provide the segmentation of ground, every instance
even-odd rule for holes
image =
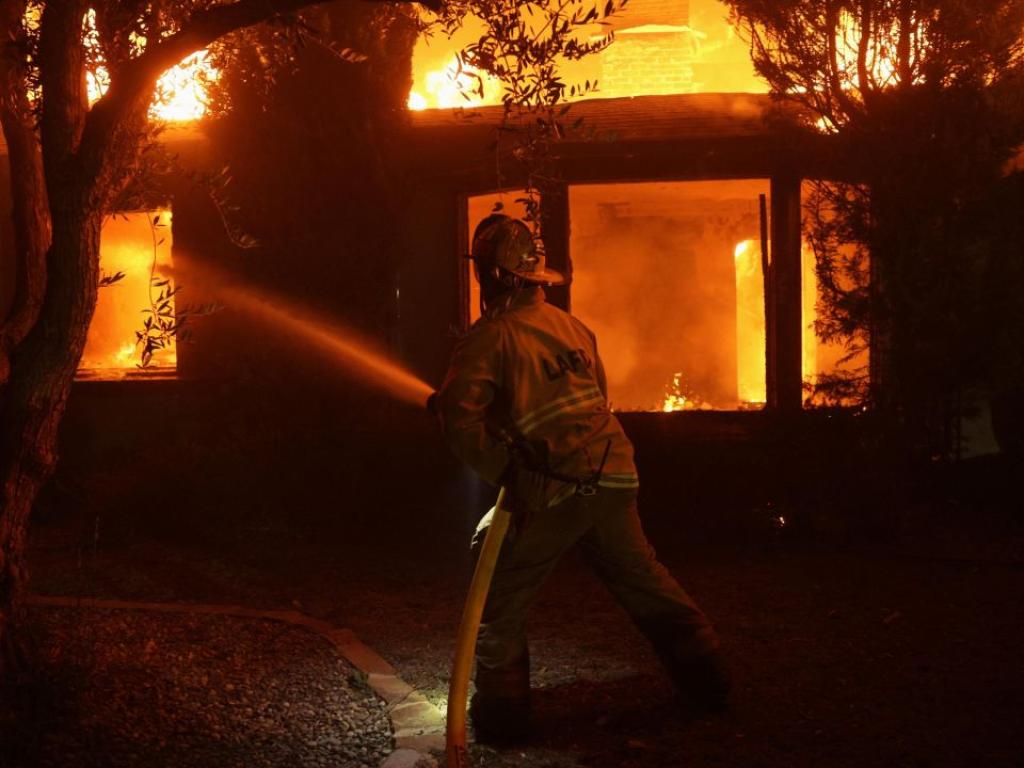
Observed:
[[[1024,641],[1024,539],[1003,536],[980,541],[961,534],[892,544],[823,542],[768,532],[742,541],[695,544],[683,532],[656,542],[668,566],[717,624],[734,671],[737,689],[730,713],[697,719],[677,707],[656,662],[621,611],[575,557],[569,557],[552,578],[534,610],[530,628],[538,732],[530,742],[513,749],[473,748],[474,765],[618,768],[646,766],[1018,766],[1024,763],[1024,687],[1019,653]],[[235,547],[172,544],[135,526],[130,535],[98,540],[55,519],[37,527],[33,540],[33,592],[172,602],[213,602],[299,610],[351,629],[397,667],[404,679],[443,706],[453,641],[468,577],[467,558],[450,544],[426,542],[408,552],[303,536],[245,534]],[[297,748],[276,752],[252,740],[253,765],[320,765]],[[167,739],[177,739],[173,721],[162,721],[158,706],[144,722]],[[254,654],[248,675],[271,675],[273,654]],[[106,620],[63,622],[70,639]],[[224,629],[197,636],[179,633],[179,643],[210,644]],[[253,729],[252,723],[232,713],[225,727]],[[134,692],[134,706],[145,710],[147,692]],[[335,690],[348,686],[346,674],[336,672]],[[314,702],[332,685],[308,691]],[[197,691],[194,707],[212,706]],[[54,616],[37,614],[37,622],[53,624]],[[96,751],[113,748],[99,740]],[[134,687],[136,677],[119,682]]]

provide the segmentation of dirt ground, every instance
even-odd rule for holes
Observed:
[[[912,546],[838,545],[770,535],[736,544],[687,545],[682,531],[677,543],[655,540],[667,564],[718,625],[736,678],[734,705],[728,714],[696,720],[677,707],[656,662],[623,613],[575,557],[568,557],[548,584],[533,612],[530,628],[537,729],[534,738],[516,749],[473,748],[475,765],[616,768],[692,766],[1024,766],[1024,670],[1024,561],[1020,538],[996,537],[980,545],[957,533]],[[406,680],[443,706],[455,632],[469,575],[466,554],[449,543],[425,541],[408,552],[280,531],[248,533],[233,547],[186,546],[133,529],[131,536],[96,541],[86,530],[51,521],[36,527],[32,548],[33,592],[147,600],[218,602],[301,610],[350,628],[396,666]]]

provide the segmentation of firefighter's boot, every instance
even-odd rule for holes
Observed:
[[[686,708],[701,714],[713,714],[725,711],[728,707],[732,681],[721,653],[715,650],[672,660],[666,665],[677,692],[679,702]]]
[[[641,629],[651,642],[653,648],[665,667],[676,689],[679,702],[688,709],[704,714],[719,713],[728,708],[731,685],[730,675],[720,648],[719,640],[710,623],[695,631],[689,626],[671,621],[656,621],[640,625]]]
[[[527,651],[514,663],[498,669],[490,669],[481,665],[479,657],[476,675],[476,691],[471,700],[469,713],[477,743],[508,744],[520,742],[528,736],[530,729],[530,708],[529,657]]]
[[[483,744],[505,745],[519,743],[525,740],[530,732],[530,698],[485,696],[478,692],[472,696],[469,713],[476,741]]]

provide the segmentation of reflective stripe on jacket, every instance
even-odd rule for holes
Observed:
[[[577,319],[544,301],[543,288],[533,287],[509,295],[505,303],[477,322],[457,344],[438,402],[444,435],[456,454],[488,481],[497,485],[509,462],[508,450],[496,436],[498,429],[529,440],[546,440],[550,451],[550,468],[559,474],[584,479],[596,473],[609,446],[599,485],[626,489],[638,486],[632,445],[607,405],[605,377],[593,334]],[[545,483],[544,498],[564,497],[564,483]]]

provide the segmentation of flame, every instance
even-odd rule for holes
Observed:
[[[115,367],[129,367],[134,363],[133,358],[137,345],[132,343],[126,343],[119,348],[112,356],[112,360],[116,363]]]
[[[858,56],[862,27],[857,17],[848,11],[844,11],[840,14],[836,36],[836,48],[840,82],[843,89],[861,91],[864,86],[872,88],[884,88],[894,86],[900,82],[899,66],[891,53],[896,50],[900,34],[899,21],[892,20],[888,28],[874,28],[866,44],[865,70],[870,83],[861,83],[861,76],[858,70]],[[918,25],[911,31],[909,43],[912,57],[919,60],[927,42],[923,25]],[[916,74],[915,82],[923,78]]]
[[[207,84],[219,79],[219,71],[208,62],[208,51],[203,50],[193,54],[174,67],[167,70],[158,80],[149,112],[151,118],[174,122],[184,122],[202,119],[208,110]],[[99,66],[96,71],[87,73],[87,84],[89,103],[94,103],[105,94],[109,86],[109,76],[105,67]]]
[[[682,371],[673,374],[671,383],[666,388],[666,395],[659,409],[664,413],[687,410],[712,410],[714,407],[700,396],[692,392],[689,387],[685,384]]]
[[[682,387],[681,381],[682,377],[682,372],[676,372],[673,376],[672,383],[667,392],[661,410],[664,412],[672,412],[686,409],[687,405],[687,398],[681,393]]]
[[[425,97],[413,90],[409,95],[407,103],[408,109],[416,111],[428,109],[429,103]]]
[[[681,21],[679,9],[647,0],[632,0],[626,10],[614,18],[615,41],[604,50],[577,61],[559,61],[560,78],[566,83],[565,100],[721,92],[766,93],[769,86],[755,74],[748,48],[738,36],[728,18],[729,10],[716,0],[690,0],[685,24]],[[414,51],[413,66],[414,81],[407,103],[410,110],[480,106],[500,103],[501,84],[493,78],[484,77],[484,98],[464,93],[466,82],[461,89],[454,79],[458,51],[478,40],[487,31],[483,20],[466,16],[459,31],[446,40],[422,35]],[[592,25],[579,31],[581,42],[598,42],[607,32],[606,26]],[[600,88],[571,91],[571,85],[582,86],[589,81]],[[642,22],[630,25],[631,17]]]
[[[411,91],[406,104],[410,110],[422,110],[430,108],[448,109],[462,107],[472,107],[500,103],[501,85],[498,79],[470,66],[460,63],[458,56],[453,54],[451,59],[446,66],[425,72],[420,80],[419,90]]]
[[[172,122],[186,122],[200,119],[205,116],[208,108],[207,86],[219,78],[219,71],[209,63],[207,50],[203,49],[186,57],[178,64],[165,71],[157,81],[149,113],[150,118]],[[94,70],[86,73],[88,101],[91,105],[104,95],[109,87],[110,81],[108,69],[100,62]],[[99,46],[96,29],[95,11],[91,9],[86,14],[83,26],[83,41],[87,48],[96,51]],[[145,37],[132,36],[132,46],[140,52],[145,48]]]
[[[206,114],[208,107],[208,98],[207,85],[219,79],[219,71],[208,62],[208,52],[204,49],[193,54],[174,67],[166,71],[158,80],[153,104],[150,109],[150,116],[161,120],[182,122],[201,119]]]
[[[141,329],[144,319],[143,310],[151,306],[151,273],[155,266],[158,271],[171,265],[171,212],[166,209],[144,212],[119,214],[106,220],[101,231],[100,264],[103,275],[123,273],[124,277],[111,285],[100,289],[93,318],[88,331],[86,345],[80,365],[81,370],[103,377],[122,377],[126,370],[134,370],[140,361],[140,351],[136,343],[136,332]],[[168,348],[155,351],[150,365],[154,368],[174,370],[177,362],[176,344],[172,341]],[[155,230],[153,223],[158,216],[159,224]],[[160,290],[154,289],[153,296]]]

